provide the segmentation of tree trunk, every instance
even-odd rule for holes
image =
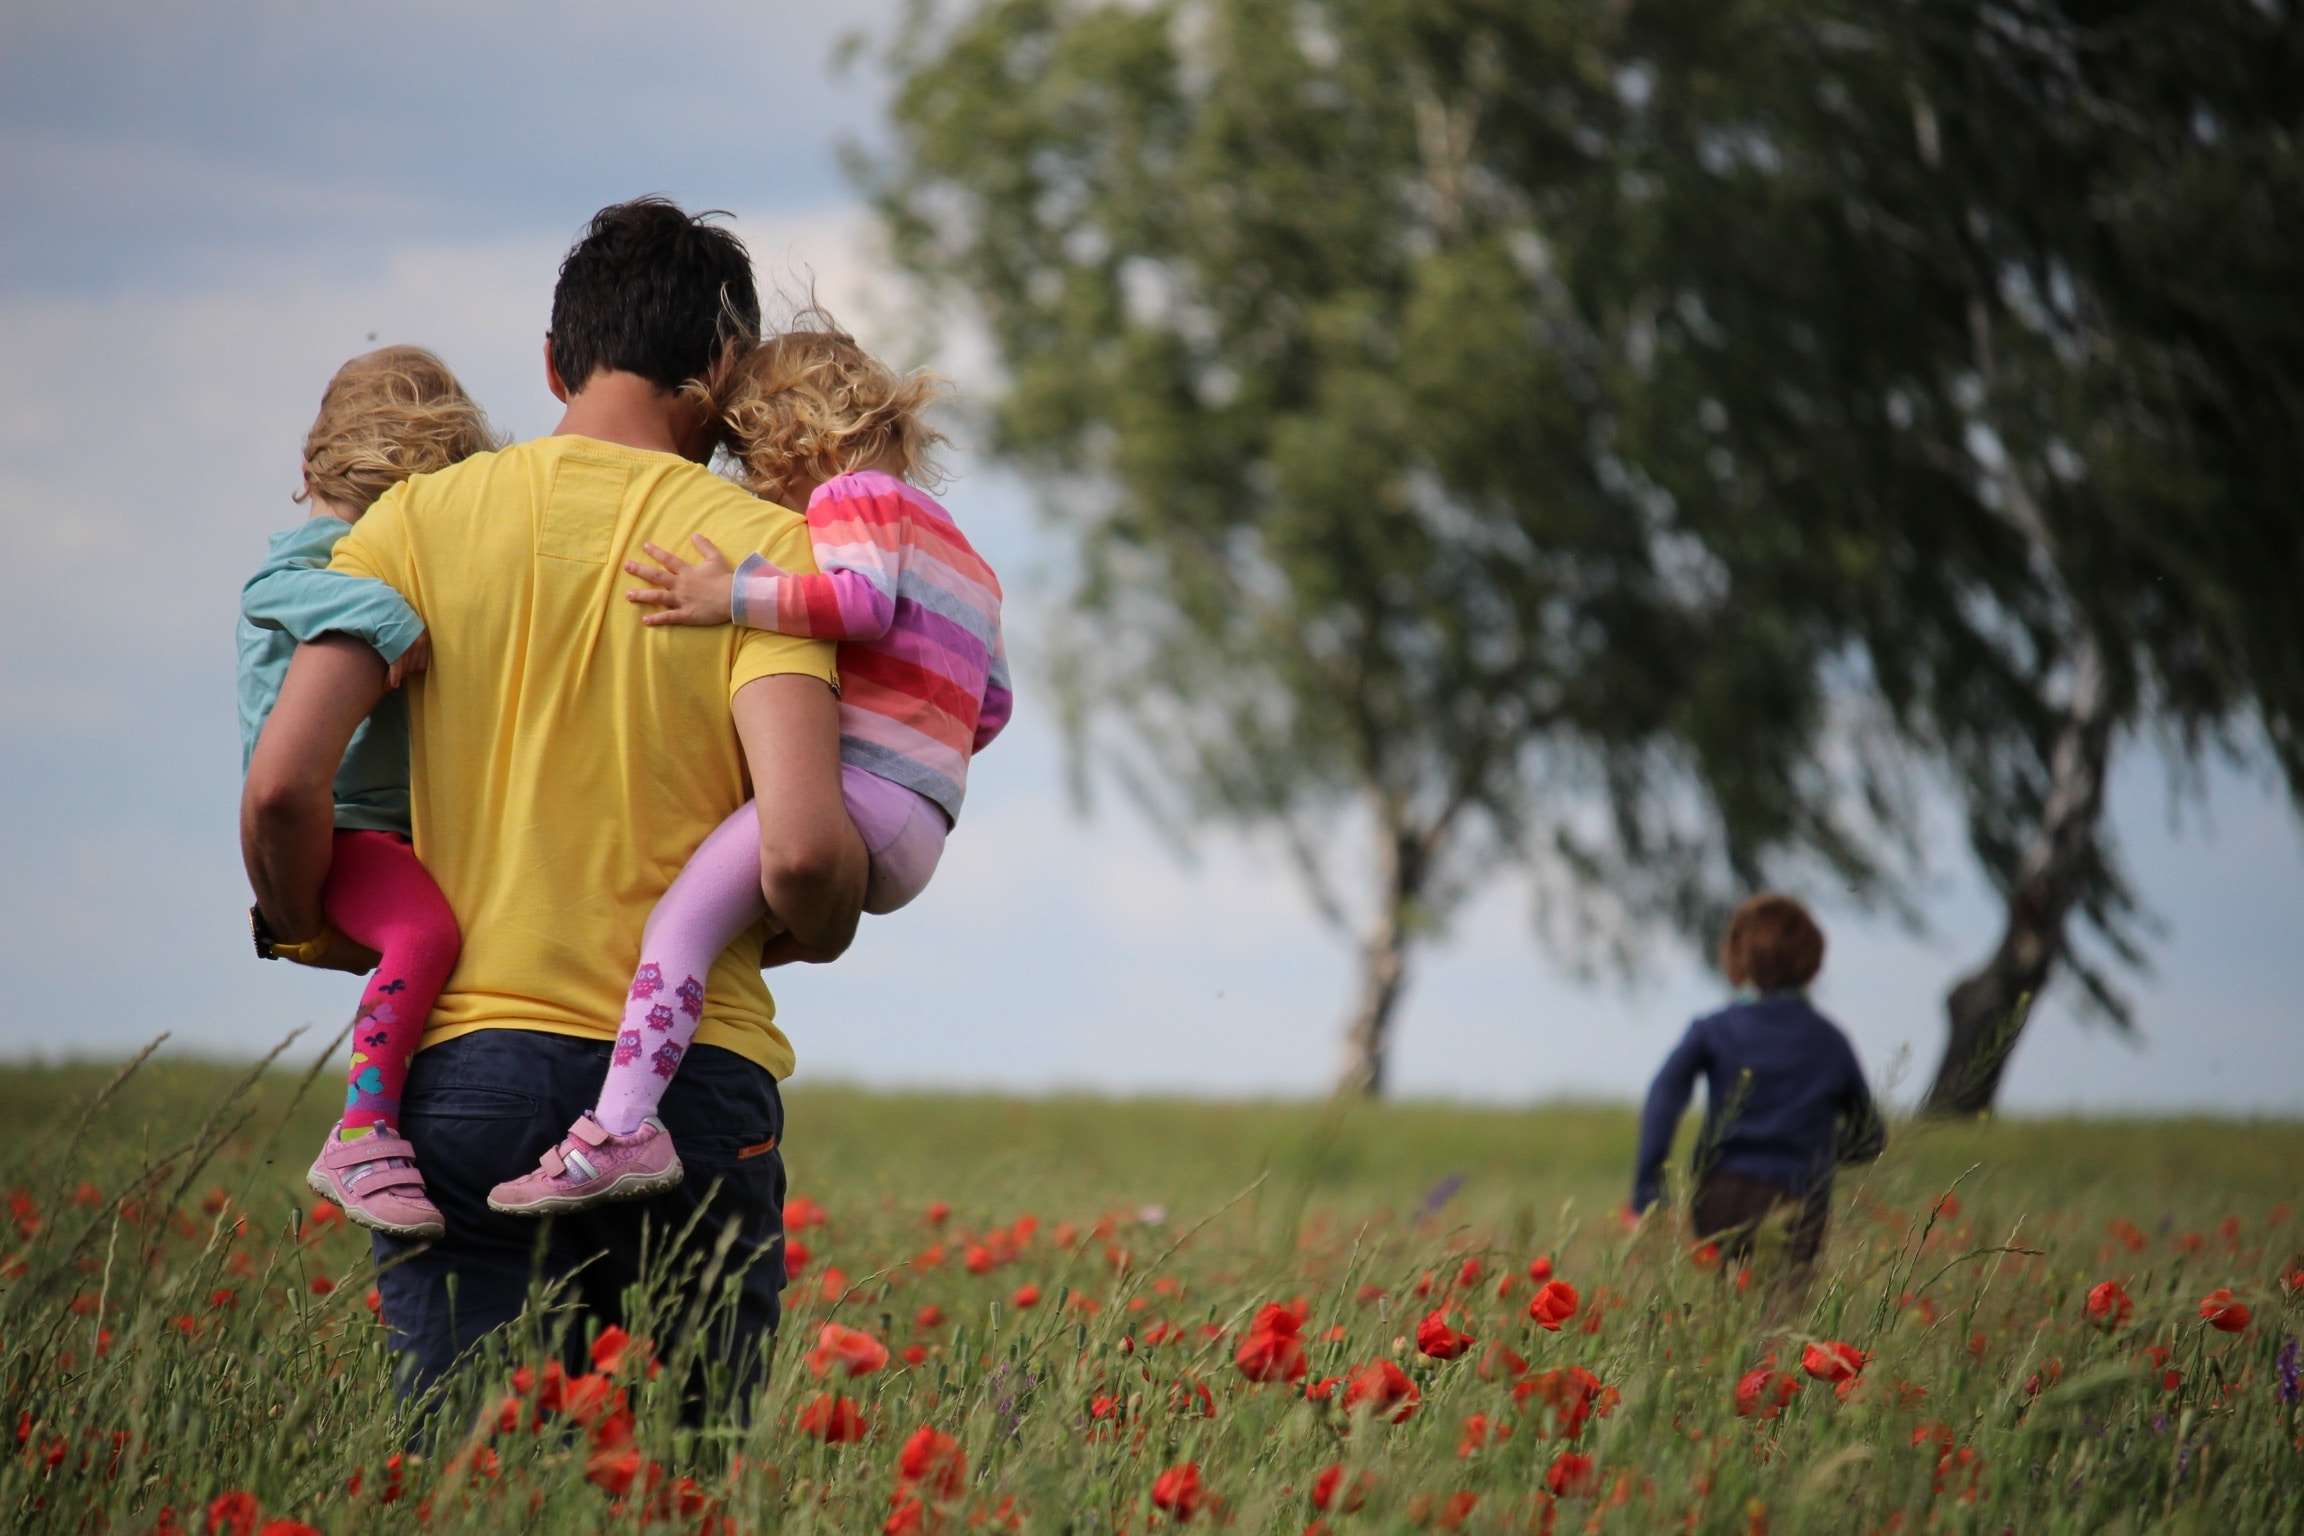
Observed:
[[[1407,941],[1402,912],[1395,910],[1376,920],[1361,944],[1359,993],[1346,1030],[1343,1066],[1335,1087],[1339,1096],[1356,1094],[1372,1098],[1382,1096],[1387,1073],[1391,1023],[1404,988]]]
[[[2001,941],[1985,964],[1960,980],[1947,996],[1948,1038],[1944,1056],[1922,1108],[1930,1116],[1973,1116],[1990,1110],[2029,1010],[2065,950],[2069,918],[2094,851],[2107,774],[2114,713],[2100,652],[2088,638],[2076,654],[2073,688],[2051,757],[2051,779],[2039,832],[2025,854],[2007,898],[2007,917]]]
[[[1359,992],[1347,1024],[1342,1067],[1336,1082],[1337,1095],[1381,1096],[1386,1082],[1392,1020],[1404,989],[1407,953],[1411,941],[1410,908],[1421,891],[1428,855],[1423,839],[1396,828],[1379,843],[1378,898],[1376,912],[1360,942]]]

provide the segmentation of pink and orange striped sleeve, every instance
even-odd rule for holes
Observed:
[[[903,497],[888,490],[814,497],[808,512],[809,531],[820,571],[816,575],[784,572],[756,553],[747,557],[733,575],[731,618],[737,624],[799,637],[839,641],[867,641],[885,636],[893,623],[911,513]]]

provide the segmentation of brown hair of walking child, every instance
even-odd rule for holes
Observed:
[[[1806,908],[1792,898],[1775,893],[1763,893],[1748,899],[1734,910],[1720,946],[1720,965],[1729,984],[1766,994],[1796,990],[1807,986],[1821,969],[1826,945],[1825,935]]]
[[[429,350],[412,346],[388,346],[352,358],[332,376],[303,447],[303,487],[292,499],[352,522],[389,488],[414,475],[443,469],[472,455],[502,447],[502,440],[444,362]]]
[[[803,508],[816,485],[848,473],[872,468],[930,490],[942,478],[931,451],[946,438],[926,422],[926,409],[944,394],[942,382],[924,370],[901,374],[871,356],[820,307],[812,304],[795,316],[794,327],[732,353],[710,378],[691,383],[684,390],[723,422],[729,446],[751,491],[790,507]]]

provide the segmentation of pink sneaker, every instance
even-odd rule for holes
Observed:
[[[537,1215],[578,1210],[601,1203],[641,1198],[669,1189],[682,1181],[685,1173],[666,1127],[653,1116],[645,1118],[638,1129],[629,1135],[612,1135],[589,1111],[577,1119],[565,1140],[544,1154],[538,1170],[500,1184],[489,1193],[489,1207],[506,1214]]]
[[[358,1225],[404,1238],[437,1239],[446,1233],[441,1214],[429,1197],[411,1145],[388,1126],[379,1124],[367,1135],[347,1141],[340,1139],[341,1122],[337,1123],[307,1174],[307,1184],[318,1194],[342,1208],[347,1218]]]

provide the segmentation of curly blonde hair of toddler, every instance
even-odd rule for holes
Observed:
[[[818,307],[799,315],[794,327],[731,354],[714,375],[687,388],[722,421],[729,449],[741,465],[746,483],[757,493],[792,501],[802,492],[842,474],[876,468],[914,485],[931,486],[941,477],[932,450],[947,439],[926,421],[926,410],[943,394],[942,382],[924,370],[901,374],[873,357]]]
[[[473,455],[503,446],[478,404],[468,395],[447,365],[431,351],[413,346],[387,346],[349,360],[331,378],[303,447],[304,488],[293,499],[326,503],[364,513],[387,489],[412,476],[445,468]]]

